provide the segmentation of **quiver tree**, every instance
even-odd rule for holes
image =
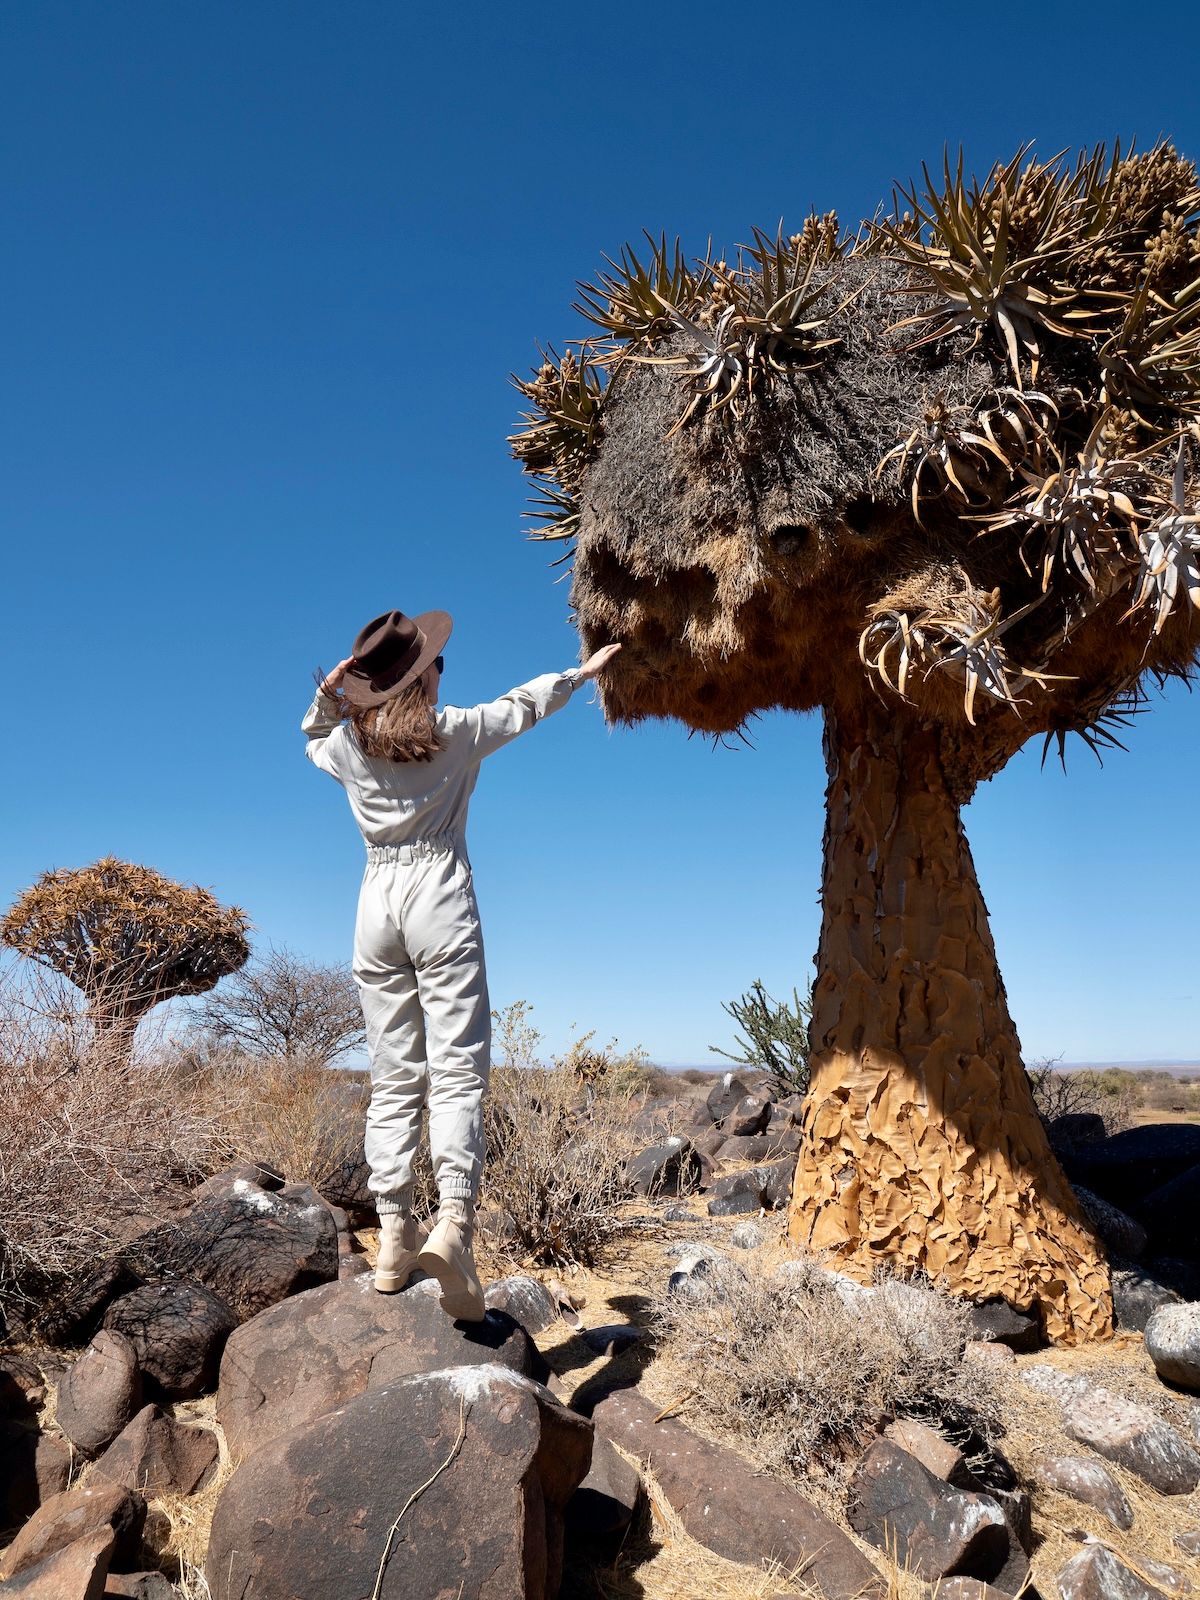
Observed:
[[[25,956],[60,972],[85,995],[96,1038],[127,1054],[138,1023],[159,1001],[210,991],[221,978],[243,966],[249,955],[246,915],[237,907],[223,907],[207,889],[179,884],[149,868],[107,857],[85,868],[47,871],[21,895],[0,924],[0,941]]]
[[[1061,751],[1072,732],[1099,750],[1144,703],[1147,683],[1190,674],[1200,643],[1200,542],[1195,485],[1200,388],[1200,197],[1194,168],[1165,144],[1144,155],[1096,152],[1040,164],[1024,150],[979,181],[952,169],[897,194],[893,208],[847,237],[831,212],[790,237],[755,235],[732,259],[691,262],[663,239],[608,264],[577,305],[599,330],[517,383],[530,405],[512,448],[538,485],[537,536],[568,541],[575,613],[586,651],[613,638],[625,646],[603,682],[605,714],[619,722],[667,716],[716,736],[738,729],[763,707],[823,711],[828,779],[821,929],[810,1036],[811,1073],[790,1223],[791,1237],[864,1275],[885,1260],[944,1280],[961,1292],[1038,1308],[1052,1338],[1104,1335],[1112,1323],[1107,1265],[1052,1155],[1031,1099],[960,814],[971,794],[1035,734]]]

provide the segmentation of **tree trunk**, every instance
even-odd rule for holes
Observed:
[[[1102,1249],[1084,1221],[1036,1113],[997,964],[986,911],[956,802],[948,790],[936,731],[875,704],[850,712],[826,712],[825,748],[828,772],[821,931],[810,1035],[812,1069],[788,1228],[792,1240],[864,1280],[884,1261],[903,1272],[919,1270],[971,1300],[997,1296],[1039,1314],[1048,1338],[1066,1343],[1109,1335],[1112,1326],[1110,1277]]]

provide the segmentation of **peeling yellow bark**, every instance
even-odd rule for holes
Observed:
[[[826,712],[827,808],[822,899],[823,920],[813,1001],[811,1075],[789,1222],[790,1238],[864,1280],[884,1261],[903,1271],[922,1270],[957,1293],[976,1299],[998,1296],[1039,1313],[1048,1338],[1068,1344],[1112,1333],[1109,1267],[1055,1158],[1034,1107],[958,805],[947,790],[936,731],[875,704],[855,712]]]

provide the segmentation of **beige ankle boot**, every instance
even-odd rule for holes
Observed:
[[[416,1258],[417,1267],[438,1279],[442,1289],[441,1307],[453,1319],[473,1322],[483,1321],[485,1314],[483,1295],[474,1264],[472,1243],[474,1210],[472,1202],[464,1198],[451,1197],[440,1203],[437,1221]]]
[[[393,1293],[402,1290],[417,1265],[418,1254],[427,1241],[427,1232],[410,1214],[386,1213],[380,1217],[380,1240],[374,1280],[374,1288],[381,1293]]]

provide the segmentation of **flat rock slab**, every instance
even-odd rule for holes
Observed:
[[[589,1470],[592,1426],[557,1403],[546,1389],[502,1366],[467,1366],[416,1376],[360,1395],[333,1413],[274,1439],[248,1457],[226,1485],[216,1509],[205,1570],[213,1600],[340,1600],[371,1595],[386,1554],[380,1600],[555,1600],[561,1578],[564,1507]]]
[[[1061,1456],[1042,1459],[1038,1469],[1038,1481],[1100,1511],[1117,1528],[1124,1531],[1133,1526],[1133,1511],[1119,1483],[1102,1463],[1087,1458]]]
[[[1188,1494],[1200,1484],[1200,1454],[1154,1412],[1085,1379],[1072,1377],[1050,1366],[1039,1364],[1026,1368],[1021,1375],[1025,1384],[1059,1403],[1065,1432],[1072,1438],[1088,1446],[1099,1455],[1126,1468],[1164,1494]]]
[[[114,1539],[111,1529],[102,1529],[66,1545],[35,1565],[28,1567],[2,1586],[4,1597],[21,1597],[25,1600],[102,1600]]]
[[[1094,1542],[1071,1559],[1059,1572],[1057,1582],[1061,1600],[1171,1600],[1168,1592],[1143,1578],[1123,1562],[1108,1547]]]
[[[376,1293],[371,1277],[357,1277],[325,1285],[291,1298],[243,1325],[229,1340],[222,1361],[216,1411],[235,1459],[294,1426],[314,1420],[366,1391],[405,1376],[453,1366],[497,1364],[542,1381],[549,1371],[526,1331],[507,1313],[490,1309],[480,1324],[455,1323],[440,1310],[438,1285],[432,1279],[417,1283],[399,1294]]]
[[[178,1422],[153,1405],[144,1407],[96,1462],[95,1474],[151,1497],[170,1493],[188,1495],[204,1485],[212,1475],[219,1457],[218,1440],[211,1430]]]
[[[943,1482],[907,1451],[884,1439],[871,1444],[855,1471],[849,1488],[848,1519],[852,1528],[873,1545],[894,1555],[899,1566],[930,1581],[957,1574],[987,1580],[998,1577],[1007,1567],[1011,1555],[1009,1529],[1000,1505],[989,1496],[958,1490]]]
[[[105,1532],[112,1538],[112,1560],[115,1565],[137,1565],[146,1513],[145,1499],[123,1487],[100,1480],[85,1486],[76,1486],[46,1501],[23,1527],[3,1556],[3,1577],[9,1578],[44,1562],[68,1546]]]
[[[237,1319],[225,1301],[202,1284],[178,1280],[148,1284],[114,1300],[105,1314],[104,1328],[120,1331],[133,1344],[139,1367],[152,1392],[171,1400],[189,1399],[215,1387],[221,1354],[227,1339],[237,1325]]]
[[[887,1590],[878,1573],[847,1535],[794,1488],[772,1478],[757,1476],[738,1455],[696,1435],[675,1419],[654,1422],[659,1408],[636,1388],[610,1393],[596,1405],[593,1417],[598,1432],[648,1464],[691,1536],[725,1558],[755,1566],[774,1557],[787,1569],[802,1568],[804,1580],[829,1600],[882,1600]]]
[[[1159,1376],[1163,1379],[1191,1390],[1200,1390],[1200,1303],[1181,1303],[1162,1306],[1154,1312],[1147,1322],[1144,1332],[1145,1345]]]

